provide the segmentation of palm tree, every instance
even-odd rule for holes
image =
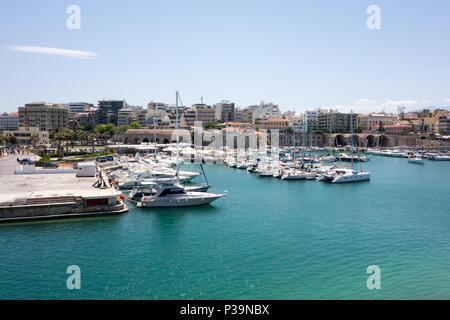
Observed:
[[[91,142],[92,149],[92,153],[94,153],[94,146],[95,142],[98,138],[98,134],[97,134],[94,129],[93,131],[88,133],[87,136],[87,140]]]
[[[62,158],[63,156],[61,148],[62,142],[63,141],[65,140],[65,135],[62,130],[61,130],[54,133],[53,138],[54,140],[58,141],[58,146],[57,146],[59,157]]]
[[[33,134],[30,138],[30,142],[32,143],[33,147],[33,152],[36,158],[36,144],[39,140],[39,136],[35,134]]]
[[[80,128],[76,130],[75,135],[75,139],[80,142],[81,142],[81,146],[86,140],[87,132]]]

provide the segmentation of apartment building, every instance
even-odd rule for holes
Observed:
[[[19,107],[19,127],[36,127],[43,131],[55,131],[59,128],[67,128],[69,125],[69,113],[67,108],[62,107],[58,104],[48,103],[44,102],[28,103],[23,107]]]

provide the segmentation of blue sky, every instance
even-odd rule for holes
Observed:
[[[16,0],[0,2],[0,111],[16,111],[17,107],[31,101],[47,101],[61,103],[72,101],[85,101],[94,103],[101,98],[126,99],[129,104],[144,105],[151,100],[173,103],[175,90],[180,90],[184,105],[199,102],[201,96],[209,105],[226,98],[243,107],[263,101],[278,103],[283,110],[293,109],[297,111],[317,107],[337,107],[342,110],[352,109],[357,112],[383,109],[396,112],[396,105],[405,104],[412,110],[431,105],[441,107],[450,105],[450,1],[443,0],[429,1],[332,0],[288,1],[212,1],[191,0],[177,1],[110,1],[104,0],[38,1]],[[47,47],[91,52],[98,55],[91,59],[78,59],[65,55],[55,55],[11,50],[11,46]],[[81,30],[68,30],[65,24],[69,16],[65,11],[69,5],[78,5],[81,10]],[[369,30],[366,26],[368,5],[378,5],[381,10],[381,30]]]

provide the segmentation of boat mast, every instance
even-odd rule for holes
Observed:
[[[178,121],[178,105],[179,93],[180,92],[176,91],[176,166],[177,170],[176,175],[178,182],[179,180],[179,140]]]
[[[353,113],[351,109],[350,118],[350,128],[351,136],[350,134],[351,151],[351,163],[353,169],[354,148],[353,150]]]
[[[330,133],[329,140],[330,152],[330,156],[332,153],[332,110],[330,107]]]

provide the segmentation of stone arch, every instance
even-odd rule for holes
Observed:
[[[144,138],[142,142],[145,143],[149,143],[150,142],[148,138]]]
[[[169,144],[170,142],[167,138],[163,140],[163,144]]]
[[[379,145],[381,146],[379,147],[388,147],[389,145],[389,138],[387,136],[383,135],[381,135],[379,139],[380,141]]]
[[[140,139],[136,137],[134,140],[134,144],[140,144]]]
[[[336,144],[336,146],[345,146],[345,139],[344,135],[340,134],[338,134],[338,136],[337,134],[335,138]]]
[[[160,143],[160,139],[158,138],[156,138],[156,143],[159,144]]]
[[[360,145],[360,139],[358,135],[356,134],[352,134],[354,135],[351,135],[349,139],[350,143],[350,145],[353,141],[353,146],[355,147],[359,147]]]
[[[124,140],[124,144],[128,144],[129,139],[128,138],[127,136]]]
[[[368,135],[366,138],[366,142],[367,142],[366,146],[370,148],[376,147],[376,140],[374,135]]]

